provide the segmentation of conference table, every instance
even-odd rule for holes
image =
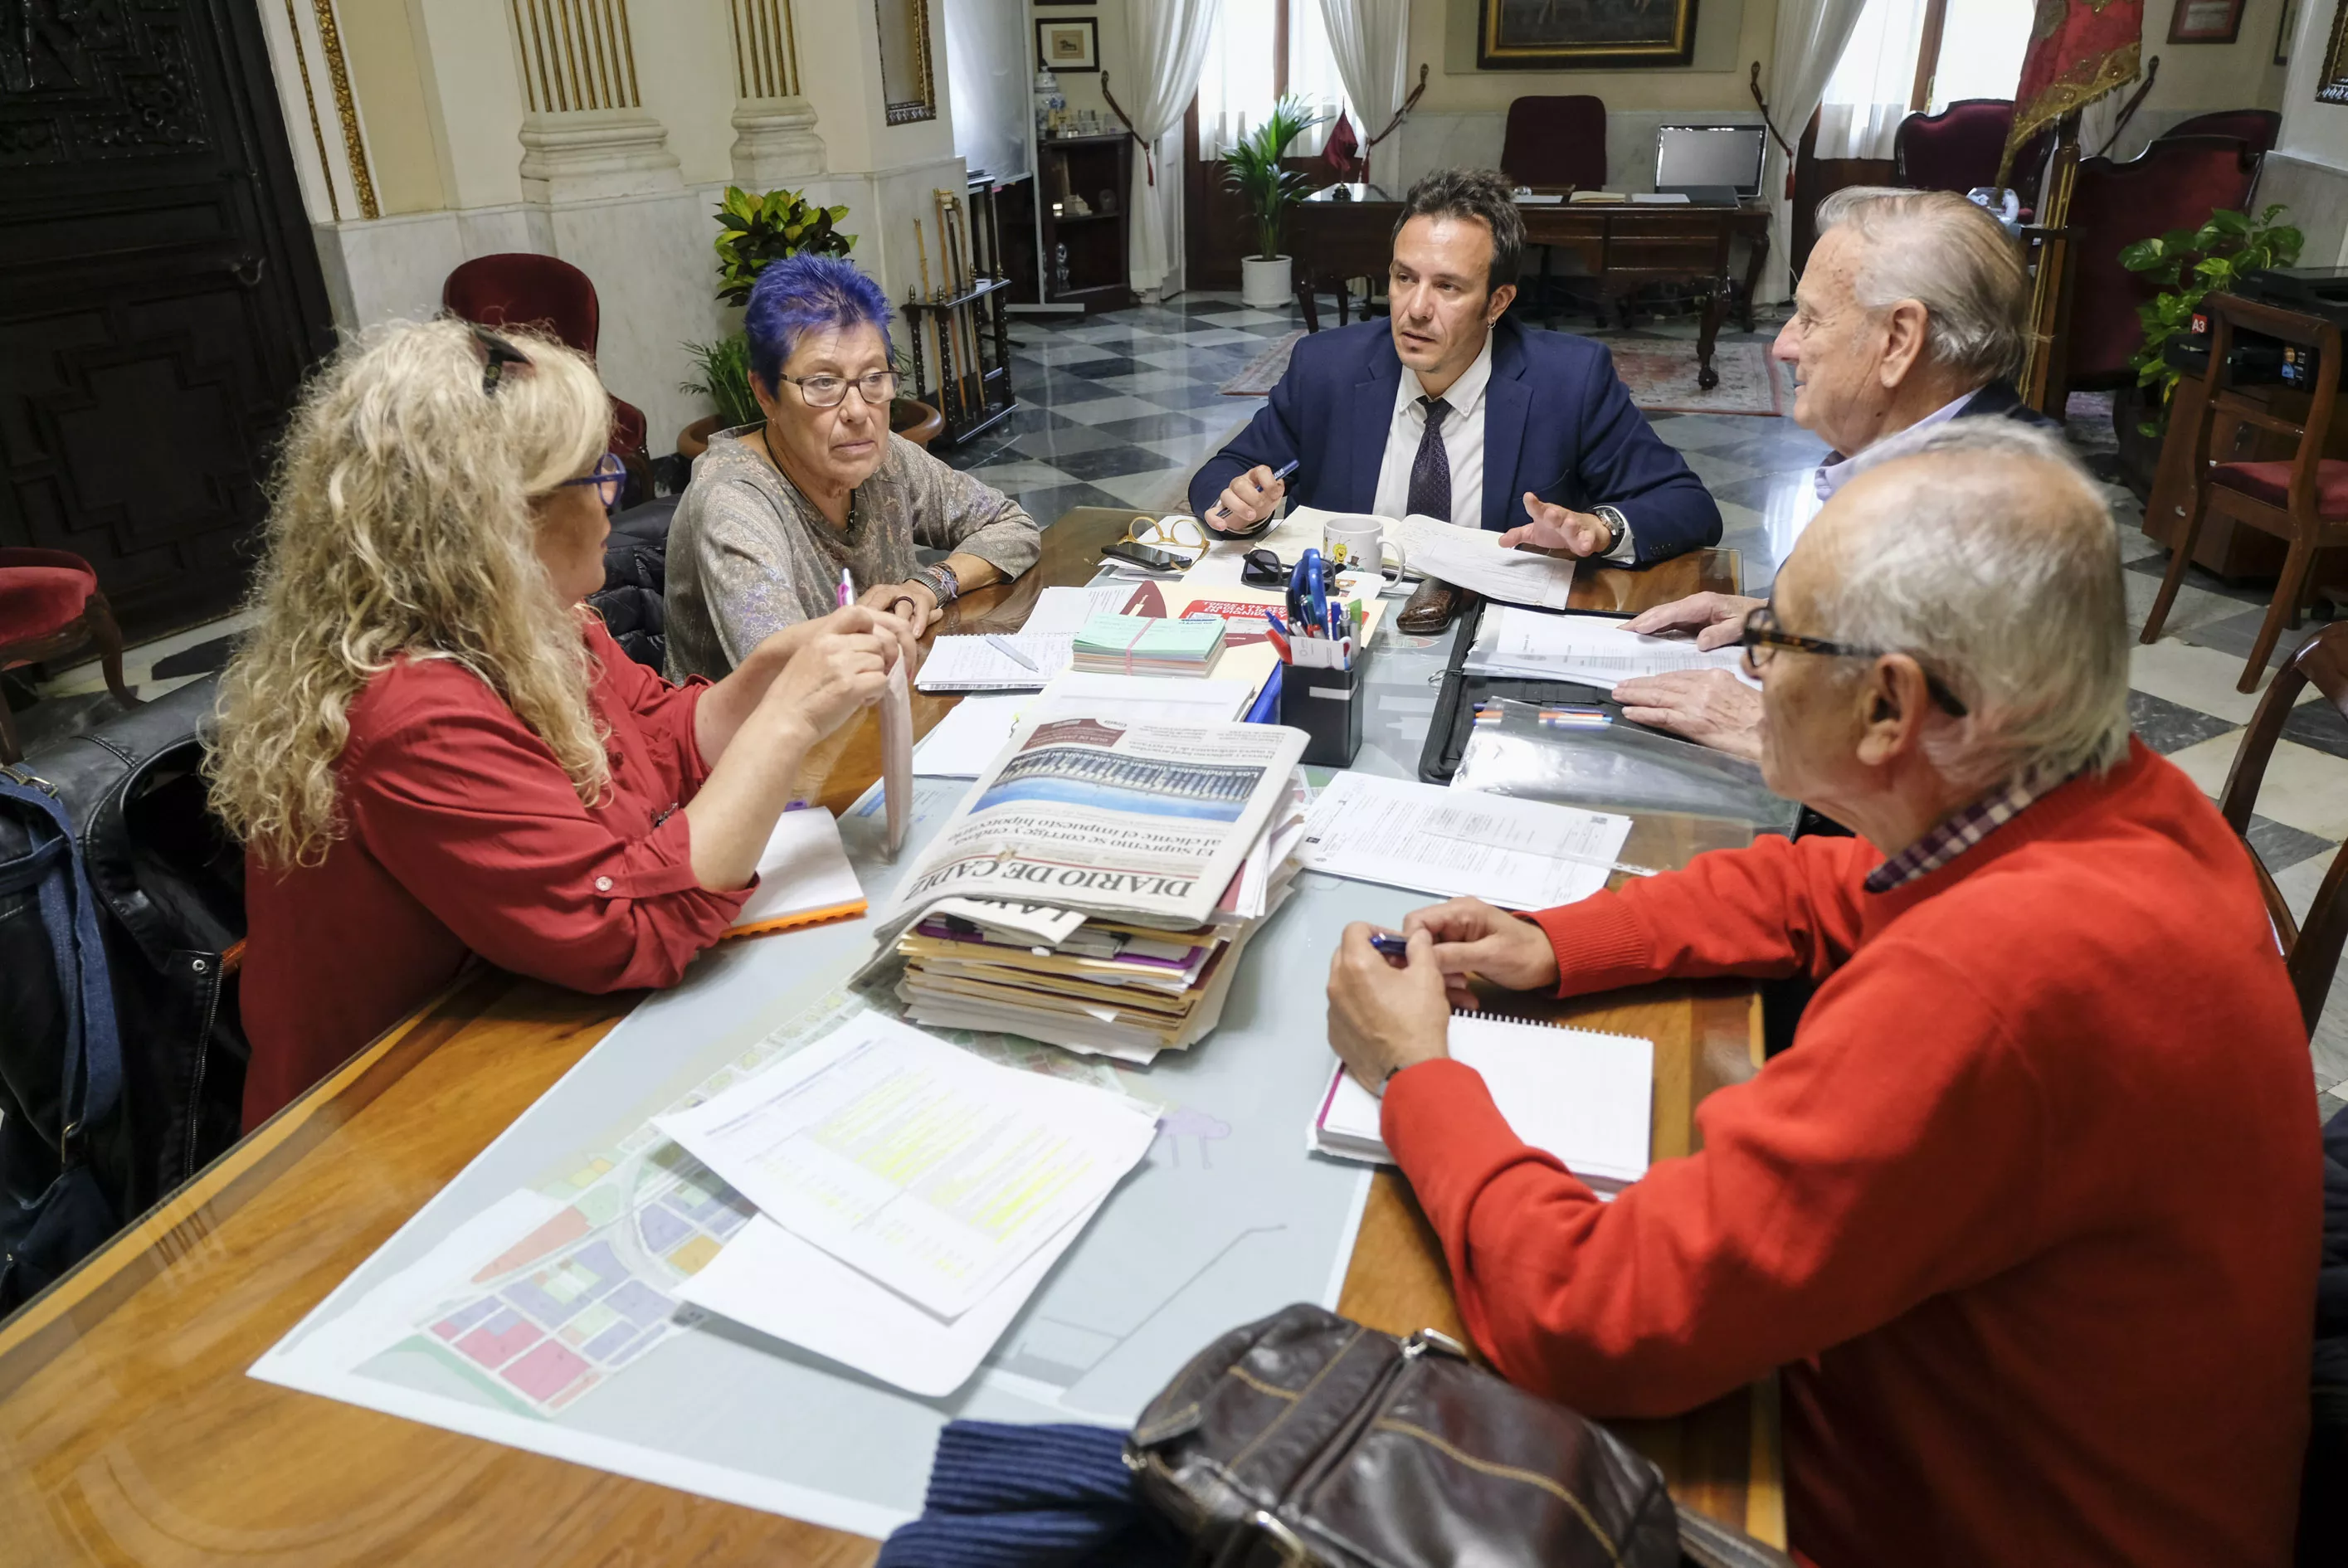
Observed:
[[[1634,292],[1647,284],[1677,282],[1704,295],[1697,347],[1699,387],[1709,390],[1719,381],[1713,362],[1717,335],[1730,307],[1732,248],[1741,239],[1748,246],[1739,324],[1748,332],[1754,329],[1753,303],[1769,248],[1769,208],[1750,199],[1731,206],[1632,201],[1572,204],[1563,190],[1535,192],[1551,200],[1520,204],[1526,243],[1539,250],[1546,325],[1553,324],[1553,303],[1548,301],[1552,251],[1565,251],[1580,258],[1608,307],[1627,310]],[[1347,279],[1385,277],[1401,202],[1378,186],[1356,183],[1328,186],[1300,201],[1290,222],[1295,291],[1309,330],[1319,331],[1318,292],[1334,290],[1342,325],[1348,308]]]
[[[257,1381],[244,1371],[613,1028],[643,994],[588,996],[483,967],[468,973],[211,1165],[0,1328],[0,1519],[11,1568],[49,1563],[324,1565],[386,1563],[860,1564],[878,1552],[873,1541],[485,1441]],[[1510,998],[1527,1015],[1648,1037],[1656,1044],[1653,1156],[1667,1159],[1696,1147],[1694,1106],[1714,1089],[1749,1078],[1761,1061],[1758,997],[1744,982],[1660,985],[1576,1001]],[[1785,1532],[1774,1378],[1676,1418],[1611,1424],[1660,1466],[1682,1501],[1778,1545]],[[1338,1308],[1390,1333],[1433,1327],[1465,1340],[1438,1243],[1403,1180],[1385,1171],[1374,1180]],[[1045,531],[1042,563],[1015,584],[974,593],[950,607],[941,632],[1003,631],[1019,625],[1043,586],[1088,582],[1131,512],[1079,508]],[[1639,572],[1585,569],[1572,590],[1576,607],[1630,610],[1696,591],[1738,587],[1735,553],[1708,550]],[[804,791],[837,811],[857,799],[880,772],[878,725],[868,714],[809,758]],[[1622,852],[1634,864],[1674,864],[1717,838],[1716,823],[1648,814]],[[1387,631],[1369,656],[1437,668],[1447,640],[1413,646]],[[957,699],[916,694],[915,727],[925,733]]]

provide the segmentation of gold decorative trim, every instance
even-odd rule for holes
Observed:
[[[381,216],[370,174],[365,144],[350,85],[332,0],[313,0],[313,7],[344,139],[351,177],[359,201],[362,217],[370,221]]]
[[[294,0],[283,0],[290,37],[304,92],[309,120],[320,161],[320,172],[328,196],[331,217],[338,223],[341,220],[338,194],[335,189],[333,171],[321,123]]]
[[[795,97],[801,91],[795,49],[795,25],[790,0],[728,0],[735,43],[738,95],[747,99]]]
[[[519,57],[517,63],[530,112],[551,113],[638,108],[641,104],[626,0],[508,0]]]
[[[2000,181],[2006,180],[2013,155],[2040,129],[2122,87],[2140,74],[2140,42],[2132,42],[2105,57],[2087,81],[2076,84],[2057,78],[2027,105],[2018,105],[2000,165]]]

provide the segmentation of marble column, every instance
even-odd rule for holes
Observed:
[[[800,92],[792,0],[728,0],[737,83],[737,101],[730,120],[737,137],[730,150],[734,182],[756,192],[824,171],[826,147],[815,131],[817,112]]]
[[[654,193],[683,189],[679,160],[668,149],[666,127],[643,110],[636,80],[628,0],[509,0],[528,108],[519,135],[524,151],[519,170],[525,201],[553,204],[581,200]]]

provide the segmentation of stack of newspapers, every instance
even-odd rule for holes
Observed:
[[[1215,1026],[1247,941],[1289,891],[1310,805],[1310,790],[1295,766],[1304,738],[1277,726],[1122,722],[1104,714],[1024,722],[1006,752],[946,823],[880,918],[893,934],[898,992],[911,1021],[927,1026],[1007,1033],[1138,1063],[1197,1042]]]

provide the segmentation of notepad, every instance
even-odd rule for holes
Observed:
[[[728,939],[758,935],[829,921],[860,917],[867,912],[867,899],[847,859],[836,820],[829,810],[814,808],[783,812],[757,864],[758,883],[723,937]]]
[[[1484,616],[1464,666],[1470,673],[1514,677],[1575,681],[1609,690],[1622,680],[1670,672],[1720,669],[1757,688],[1758,683],[1743,674],[1741,650],[1735,646],[1707,651],[1698,649],[1693,640],[1628,633],[1622,619],[1589,614],[1543,614],[1509,605],[1495,605]]]
[[[1071,637],[1023,632],[1006,635],[942,635],[935,638],[921,666],[915,684],[924,693],[1040,688],[1070,665]]]
[[[1193,676],[1204,676],[1220,652],[1225,635],[1225,623],[1220,616],[1206,615],[1190,620],[1118,614],[1096,614],[1075,634],[1072,667],[1081,672]]]
[[[1560,1160],[1574,1175],[1602,1195],[1611,1195],[1644,1176],[1650,1158],[1653,1045],[1646,1038],[1497,1017],[1474,1012],[1454,1012],[1448,1027],[1449,1055],[1481,1074],[1496,1105],[1519,1140]],[[1381,1102],[1340,1065],[1334,1073],[1308,1132],[1309,1147],[1338,1157],[1393,1163],[1380,1133]]]

